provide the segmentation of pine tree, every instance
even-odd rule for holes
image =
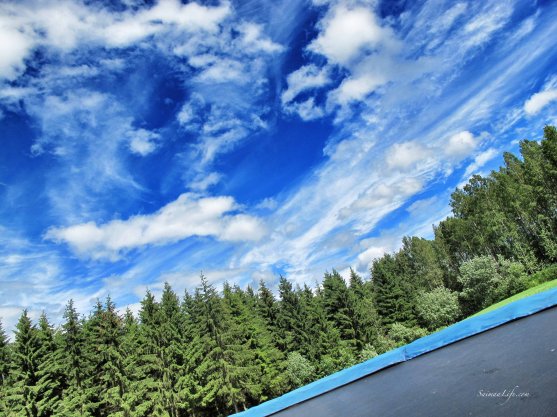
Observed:
[[[366,347],[374,344],[380,332],[380,324],[378,315],[373,301],[373,297],[371,287],[367,286],[359,275],[351,269],[350,274],[350,284],[349,289],[352,299],[353,297],[355,332],[356,336],[357,350],[360,352]]]
[[[410,324],[414,324],[415,320],[414,307],[414,292],[410,285],[404,280],[405,276],[401,268],[401,264],[396,256],[390,254],[386,254],[381,258],[374,261],[371,271],[372,275],[374,302],[381,320],[382,325],[387,326],[397,321]]]
[[[328,320],[324,305],[323,291],[317,291],[316,296],[306,284],[301,294],[301,301],[307,314],[305,330],[311,342],[303,357],[311,362],[313,370],[313,378],[324,376],[350,365],[353,359],[348,344],[341,339],[339,330]],[[294,357],[296,359],[294,363],[303,362],[299,357],[288,355],[289,364]]]
[[[258,290],[258,295],[257,310],[259,314],[265,321],[270,330],[277,326],[277,307],[275,298],[273,294],[266,285],[264,281],[261,279]]]
[[[197,416],[202,408],[201,403],[202,395],[198,367],[202,360],[203,354],[203,347],[201,344],[201,336],[199,332],[201,328],[199,324],[201,320],[198,315],[202,312],[198,304],[199,300],[197,296],[193,297],[186,291],[182,302],[183,332],[182,350],[184,359],[183,368],[179,379],[177,385],[180,401],[180,409],[184,411],[188,415]]]
[[[323,280],[323,303],[328,320],[332,323],[335,328],[339,330],[341,337],[352,349],[356,349],[357,344],[356,335],[355,309],[354,300],[344,280],[336,270],[331,273],[326,273]]]
[[[130,381],[129,394],[125,396],[127,404],[131,411],[133,416],[142,417],[151,416],[156,417],[169,417],[168,411],[165,407],[164,395],[162,383],[162,368],[160,346],[160,321],[161,315],[159,311],[160,307],[152,293],[148,290],[141,304],[139,315],[139,325],[133,323],[128,326],[124,340],[125,369]]]
[[[181,314],[179,299],[170,286],[166,281],[162,295],[159,312],[161,316],[159,319],[159,338],[158,349],[159,359],[161,366],[162,390],[164,406],[170,417],[178,417],[178,405],[179,401],[176,389],[178,379],[183,368],[183,361],[181,344],[182,338],[181,332],[183,321]]]
[[[121,416],[123,399],[125,391],[125,380],[123,358],[121,353],[122,331],[122,321],[116,311],[114,304],[108,296],[104,306],[98,301],[93,314],[87,322],[84,328],[85,336],[85,358],[87,365],[87,375],[85,381],[86,410],[95,417]]]
[[[310,338],[306,331],[307,321],[307,312],[305,311],[300,299],[300,290],[294,291],[292,284],[285,278],[281,276],[279,284],[279,291],[280,301],[278,307],[277,315],[276,338],[279,349],[284,352],[289,352],[298,351],[304,355],[307,355],[311,342]]]
[[[9,378],[10,368],[12,364],[11,350],[8,338],[3,328],[2,323],[0,319],[0,415],[9,415],[9,407],[7,401],[7,396],[9,385]]]
[[[83,385],[85,376],[84,345],[84,336],[82,327],[82,323],[74,305],[73,300],[69,300],[63,315],[65,321],[62,326],[61,339],[60,344],[62,367],[65,373],[64,377],[67,383],[67,388],[64,392],[60,410],[56,417],[87,417],[90,415],[86,412]]]
[[[59,344],[59,337],[56,335],[44,312],[39,319],[37,337],[39,342],[38,361],[38,370],[37,375],[39,379],[37,386],[37,396],[38,416],[43,417],[53,416],[61,413],[62,405],[61,406],[63,392],[66,387],[65,374],[63,366],[62,353]]]
[[[38,407],[37,388],[37,384],[39,380],[38,371],[38,364],[39,344],[37,336],[37,330],[29,318],[27,310],[24,310],[16,326],[15,341],[13,351],[14,359],[12,373],[12,386],[8,395],[8,399],[15,414],[27,417],[38,417],[39,413]]]
[[[244,293],[238,286],[232,287],[225,285],[223,303],[229,323],[224,333],[225,351],[225,357],[230,366],[230,378],[233,385],[239,388],[238,400],[244,408],[249,403],[258,403],[281,391],[285,386],[286,382],[282,376],[282,362],[284,358],[280,351],[274,346],[273,339],[264,320],[256,312],[257,306],[253,293],[250,294],[249,289]]]

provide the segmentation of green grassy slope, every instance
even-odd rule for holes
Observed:
[[[470,317],[474,317],[492,311],[505,305],[518,300],[547,290],[552,288],[557,287],[557,279],[549,281],[528,289],[524,291],[506,299],[494,304],[479,312]]]

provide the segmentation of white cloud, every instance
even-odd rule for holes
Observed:
[[[294,102],[290,103],[283,107],[284,111],[288,113],[296,113],[302,120],[307,121],[314,120],[323,117],[325,113],[322,107],[316,105],[313,97],[311,97],[306,100],[301,102]]]
[[[495,2],[490,4],[486,4],[486,9],[483,13],[479,13],[464,26],[461,36],[461,42],[468,47],[478,47],[483,45],[492,38],[492,36],[504,26],[508,22],[511,17],[513,12],[513,8],[511,4],[503,2]]]
[[[372,92],[378,87],[389,81],[389,79],[385,73],[377,73],[375,74],[371,73],[346,78],[335,92],[337,101],[341,104],[346,104],[352,101],[356,101],[363,100],[368,94]]]
[[[543,108],[552,102],[557,100],[557,89],[550,89],[550,90],[539,92],[532,95],[524,104],[524,109],[526,113],[530,115],[534,115],[541,111]]]
[[[477,140],[471,132],[467,131],[462,131],[453,135],[448,139],[447,143],[444,147],[444,151],[447,156],[460,159],[467,157],[477,146]]]
[[[265,232],[262,222],[257,218],[251,216],[239,214],[232,217],[226,223],[224,229],[218,238],[228,241],[258,241],[264,236]]]
[[[243,36],[242,41],[246,52],[251,53],[263,52],[266,53],[271,54],[283,51],[284,48],[280,44],[275,43],[265,36],[261,25],[250,23],[242,24],[239,29]]]
[[[222,175],[217,172],[212,172],[205,174],[201,174],[196,178],[189,183],[189,188],[195,191],[204,191],[214,185],[218,184],[222,180]]]
[[[15,79],[25,68],[25,59],[35,45],[34,40],[28,34],[9,25],[9,18],[0,15],[0,78],[11,80]]]
[[[196,82],[211,83],[219,83],[234,82],[242,84],[250,82],[249,76],[249,72],[245,70],[244,64],[237,60],[221,58],[216,60],[209,66],[204,69],[196,78]]]
[[[157,146],[157,141],[160,137],[160,135],[154,132],[149,131],[144,129],[139,129],[128,132],[128,137],[130,138],[129,147],[132,152],[141,156],[145,156],[150,154],[156,150]]]
[[[58,227],[50,228],[45,235],[45,239],[67,243],[79,255],[98,259],[102,258],[117,259],[122,252],[148,245],[158,245],[176,242],[194,236],[212,236],[218,239],[228,241],[251,241],[260,239],[263,235],[264,229],[260,219],[242,214],[228,214],[238,209],[233,197],[210,197],[200,198],[190,194],[181,194],[176,201],[169,203],[153,214],[133,216],[126,220],[114,220],[98,226],[94,221],[66,227]]]
[[[430,150],[414,140],[410,142],[397,143],[391,146],[386,155],[386,160],[388,168],[406,170],[419,162],[424,160],[430,156]]]
[[[283,105],[295,99],[301,92],[321,87],[326,85],[331,82],[328,73],[329,71],[327,67],[320,68],[313,64],[303,66],[297,70],[289,74],[287,78],[287,82],[288,88],[281,94],[281,100]]]
[[[390,252],[391,249],[389,247],[388,249],[382,246],[371,246],[357,256],[357,270],[369,270],[374,260],[382,257],[386,253]]]
[[[71,2],[57,3],[47,2],[15,5],[10,3],[0,4],[0,77],[11,80],[18,76],[25,67],[24,60],[36,46],[44,46],[65,51],[70,51],[82,43],[105,45],[109,47],[125,47],[142,40],[152,35],[171,30],[190,33],[195,32],[215,33],[221,23],[231,12],[230,4],[226,2],[214,7],[204,6],[194,2],[183,4],[178,0],[162,0],[152,7],[141,9],[137,12],[128,11],[115,13],[99,7],[88,6]],[[272,44],[267,44],[262,39],[260,47],[272,48]],[[253,37],[253,27],[249,33]]]
[[[423,189],[424,185],[423,181],[418,178],[406,177],[399,178],[395,177],[387,183],[379,183],[371,187],[361,195],[348,207],[342,210],[339,215],[344,218],[361,218],[362,212],[373,210],[378,210],[385,211],[393,209],[399,206],[409,197],[417,193]]]
[[[388,39],[391,32],[379,25],[375,16],[370,10],[361,7],[350,9],[342,5],[333,9],[328,17],[321,21],[322,32],[307,48],[312,51],[326,56],[331,62],[346,65],[352,59],[365,47],[371,48]]]
[[[494,148],[490,148],[482,152],[477,155],[474,160],[467,168],[463,175],[463,179],[466,180],[472,175],[474,174],[488,162],[494,158],[499,155],[499,151]]]

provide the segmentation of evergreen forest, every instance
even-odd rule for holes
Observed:
[[[398,252],[386,254],[373,262],[367,277],[352,271],[348,283],[335,269],[325,273],[317,286],[298,286],[282,276],[276,290],[261,282],[257,287],[229,285],[217,289],[202,275],[196,289],[179,295],[167,283],[160,298],[147,291],[138,314],[120,312],[110,298],[99,300],[86,317],[78,313],[72,299],[67,303],[63,317],[49,318],[43,314],[36,323],[23,310],[12,338],[0,324],[0,415],[7,417],[212,417],[229,415],[266,401],[324,376],[363,361],[449,325],[525,289],[556,278],[557,248],[557,128],[546,126],[543,141],[522,140],[519,155],[504,153],[504,165],[486,176],[476,175],[451,195],[452,214],[434,227],[434,239],[405,236]]]

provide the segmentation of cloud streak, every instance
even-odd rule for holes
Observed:
[[[101,225],[91,222],[59,228],[52,228],[47,231],[44,239],[67,243],[78,255],[98,259],[105,258],[114,260],[127,251],[149,245],[157,245],[173,243],[194,236],[209,236],[226,241],[256,241],[262,238],[265,232],[261,220],[245,214],[230,214],[230,212],[237,210],[238,206],[231,197],[211,197],[199,198],[191,194],[182,194],[174,201],[169,203],[153,214],[134,216],[126,220],[114,220]]]

